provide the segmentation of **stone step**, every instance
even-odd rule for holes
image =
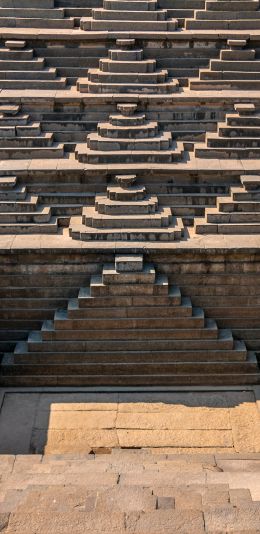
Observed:
[[[239,20],[244,22],[249,19],[250,20],[259,19],[260,15],[259,8],[252,11],[248,10],[243,10],[243,6],[239,10],[239,5],[242,0],[238,0],[237,4],[234,3],[234,9],[228,10],[221,9],[217,11],[198,10],[197,9],[195,13],[196,21],[219,21],[223,20],[224,21]],[[233,2],[229,2],[228,5],[232,5],[233,7]],[[237,9],[236,4],[238,7]]]
[[[7,137],[0,136],[0,149],[8,148],[33,147],[33,148],[40,147],[51,147],[53,143],[53,133],[44,133],[39,136],[34,136],[36,135],[31,136],[29,135],[25,137],[21,135],[13,137],[5,136]]]
[[[163,83],[150,83],[139,82],[133,83],[127,83],[122,79],[121,83],[101,83],[89,81],[88,77],[87,79],[80,79],[77,84],[77,88],[80,93],[86,93],[84,92],[95,93],[103,93],[108,94],[125,93],[138,94],[149,93],[162,94],[176,92],[179,90],[179,82],[175,79],[167,78],[167,82]]]
[[[158,20],[151,20],[129,19],[125,18],[127,12],[124,12],[124,17],[120,20],[107,20],[87,18],[82,18],[80,24],[80,28],[85,31],[120,31],[118,32],[124,31],[129,32],[129,28],[131,28],[134,20],[134,27],[135,31],[144,31],[148,32],[159,31],[175,31],[178,26],[178,22],[176,19]],[[144,12],[145,14],[153,12]],[[112,13],[107,11],[106,13]]]
[[[234,0],[230,1],[224,0],[218,1],[220,0],[207,0],[205,3],[205,9],[208,11],[226,11],[230,12],[235,11],[241,11],[241,9],[249,11],[257,11],[259,8],[259,0]]]
[[[31,53],[29,58],[24,60],[20,57],[15,57],[15,53],[10,54],[9,58],[5,57],[6,53],[1,55],[1,48],[0,51],[0,71],[18,71],[22,72],[27,70],[34,71],[40,71],[45,68],[45,60],[42,58],[33,58],[33,52]],[[17,56],[17,52],[16,55]]]
[[[147,380],[152,375],[160,377],[161,374],[185,374],[190,375],[200,373],[204,375],[217,373],[221,374],[252,373],[257,373],[258,369],[255,355],[252,355],[246,362],[238,361],[224,361],[220,362],[202,361],[184,361],[152,362],[148,361],[144,363],[135,361],[120,363],[104,362],[69,363],[65,362],[57,363],[36,363],[32,362],[27,364],[23,363],[16,363],[13,354],[5,354],[2,361],[1,371],[3,375],[11,373],[29,374],[65,375],[65,376],[81,374],[92,375],[99,375],[101,380],[107,375],[141,375],[148,374]]]
[[[260,212],[260,201],[258,202],[250,202],[245,201],[241,202],[233,202],[231,201],[227,202],[223,202],[219,201],[217,205],[218,205],[219,212],[220,211],[227,213],[234,213],[232,212],[241,213],[247,212],[251,214],[255,212]]]
[[[7,192],[9,192],[8,189],[9,190],[16,187],[17,185],[17,177],[15,176],[0,176],[0,195],[7,190]]]
[[[91,150],[84,144],[78,144],[75,151],[76,159],[83,163],[90,163],[94,164],[101,163],[139,163],[143,162],[152,163],[170,163],[176,161],[181,161],[183,154],[183,147],[182,143],[177,143],[173,141],[171,148],[168,150],[147,151],[139,150],[130,151],[124,150],[116,150],[118,151],[105,152],[101,150]]]
[[[237,223],[219,224],[213,224],[205,222],[205,219],[197,219],[194,224],[196,233],[199,234],[235,234],[239,235],[256,234],[260,234],[260,223],[245,223],[245,222],[241,224]]]
[[[214,59],[210,61],[210,70],[214,72],[215,71],[225,71],[223,72],[231,71],[248,72],[250,69],[250,73],[259,72],[260,72],[260,61],[256,60],[252,61],[245,61],[241,60],[233,61],[216,60]]]
[[[146,22],[155,21],[165,21],[167,17],[167,10],[159,9],[150,11],[132,10],[134,9],[124,10],[119,9],[113,10],[107,10],[103,8],[92,9],[92,13],[93,21],[121,21],[137,21],[139,24],[142,20],[145,26]]]
[[[245,148],[249,147],[250,148],[258,148],[260,145],[260,139],[255,137],[249,138],[251,137],[241,137],[243,136],[235,137],[219,137],[219,133],[210,133],[206,138],[207,143],[207,147],[218,148]]]
[[[24,147],[0,148],[0,157],[3,159],[16,159],[37,158],[42,159],[42,158],[46,159],[53,158],[62,158],[64,154],[64,146],[61,144],[54,144],[49,147]]]
[[[8,66],[9,60],[12,64],[12,62],[20,63],[20,64],[24,62],[28,63],[35,62],[41,63],[43,66],[45,62],[43,58],[38,58],[34,57],[34,52],[33,48],[28,48],[20,50],[21,49],[10,49],[5,46],[0,46],[0,61],[1,63],[5,62]]]
[[[157,0],[104,0],[103,4],[104,10],[125,11],[132,11],[130,10],[146,12],[147,11],[155,11],[157,8]]]
[[[18,121],[18,125],[15,125],[3,126],[0,120],[0,139],[3,138],[8,138],[8,137],[12,138],[20,136],[24,137],[31,136],[29,137],[36,136],[34,137],[42,135],[41,134],[41,127],[40,123],[32,123],[24,125],[19,126],[19,122]],[[45,135],[47,134],[42,134]]]
[[[158,198],[150,195],[144,200],[126,201],[117,201],[111,200],[101,194],[96,195],[95,206],[96,211],[100,214],[115,215],[138,214],[151,214],[156,212],[158,208]]]
[[[221,18],[212,20],[208,19],[201,19],[197,20],[191,19],[186,20],[185,26],[186,30],[197,30],[201,31],[208,30],[240,30],[245,31],[250,30],[258,30],[260,27],[260,19],[255,17],[256,14],[259,15],[259,12],[254,12],[252,15],[252,12],[235,12],[234,19],[231,15],[231,12],[225,12]]]
[[[11,6],[10,8],[0,6],[0,17],[7,17],[5,18],[13,17],[19,19],[27,18],[32,19],[36,18],[37,19],[41,18],[45,19],[64,19],[64,9],[54,9],[53,7],[50,9],[45,9],[37,7],[38,8],[28,7],[17,7]]]
[[[154,73],[156,69],[156,60],[149,59],[145,60],[137,60],[135,57],[134,60],[115,60],[110,59],[106,58],[99,61],[99,67],[100,71],[108,73],[114,73],[127,76],[125,81],[129,80],[127,79],[128,73],[140,73],[144,74],[149,73]]]
[[[116,151],[151,151],[170,150],[172,143],[172,136],[170,132],[164,132],[153,136],[149,138],[131,138],[125,137],[115,138],[103,137],[96,133],[90,133],[87,138],[87,145],[89,150],[98,151],[107,151],[111,152]]]
[[[22,17],[14,16],[14,9],[11,10],[13,14],[11,17],[3,16],[2,10],[0,7],[0,26],[4,28],[37,28],[60,29],[74,29],[74,18],[65,18],[67,19],[54,18],[32,17],[28,16]]]
[[[72,217],[69,230],[70,236],[74,239],[80,239],[84,241],[96,240],[113,241],[150,241],[171,242],[182,238],[184,230],[182,220],[179,218],[172,218],[172,224],[165,228],[114,228],[104,229],[99,228],[97,229],[90,226],[88,227],[80,223],[76,217]]]
[[[64,375],[56,376],[48,374],[44,375],[31,375],[27,372],[26,374],[20,376],[20,367],[18,367],[16,373],[3,375],[0,378],[1,387],[24,387],[26,383],[26,387],[45,386],[57,386],[70,387],[72,383],[76,386],[125,386],[165,386],[202,386],[206,383],[216,386],[235,386],[259,384],[259,373],[233,373],[229,374],[225,373],[217,374],[177,374],[160,374],[152,375],[151,373],[143,375],[106,375],[104,378],[96,375],[84,375],[81,373],[78,375]]]
[[[243,159],[252,158],[258,158],[260,153],[260,148],[256,147],[245,148],[233,147],[221,147],[213,148],[207,147],[201,143],[197,143],[195,150],[195,157],[204,158],[235,159],[239,158]]]
[[[237,212],[223,213],[219,212],[218,208],[211,208],[206,210],[207,222],[212,223],[222,224],[235,223],[260,223],[260,212],[255,213],[253,212],[247,212],[245,211],[241,212]]]
[[[17,186],[12,190],[10,190],[6,189],[6,191],[0,187],[0,201],[16,201],[14,202],[25,200],[25,199],[27,195],[27,190],[25,186]]]
[[[237,85],[241,81],[258,81],[260,78],[260,72],[254,71],[254,73],[251,72],[250,68],[248,68],[248,71],[237,70],[233,69],[234,70],[220,71],[214,71],[206,70],[200,71],[200,80],[203,81],[220,80],[232,82],[234,81]]]
[[[241,176],[241,181],[247,190],[256,190],[260,189],[260,176],[256,175],[243,175],[245,176]]]
[[[105,59],[100,60],[99,64],[102,71],[101,65],[105,60],[105,67],[110,67],[111,62],[117,62],[121,63],[126,61],[129,62],[141,62],[141,70],[143,67],[143,71],[146,71],[144,64],[142,68],[143,60],[143,49],[139,48],[135,48],[132,50],[123,49],[117,48],[113,48],[108,51],[108,61],[107,65]],[[145,60],[153,63],[155,69],[156,64],[156,60],[152,59],[153,60]],[[112,68],[117,68],[114,64]],[[138,68],[138,66],[135,67]]]
[[[167,81],[168,74],[167,70],[163,70],[163,69],[150,72],[129,71],[129,72],[107,72],[97,69],[89,69],[88,74],[88,79],[90,83],[111,84],[139,84],[143,83],[144,85],[149,84],[163,84]]]
[[[130,125],[129,125],[124,121],[123,125],[119,125],[108,122],[103,122],[98,124],[97,130],[98,134],[102,137],[109,137],[114,139],[127,138],[132,138],[136,139],[143,138],[143,139],[152,138],[153,139],[158,133],[158,122],[147,121],[143,124],[132,125],[132,121]],[[112,118],[111,122],[115,122]]]
[[[5,223],[29,223],[36,222],[34,223],[43,222],[49,222],[51,215],[51,209],[48,207],[39,207],[34,211],[26,211],[22,212],[20,211],[0,212],[0,224]]]
[[[17,126],[28,125],[29,121],[30,118],[28,114],[20,114],[16,116],[8,116],[2,115],[2,117],[0,113],[0,127],[11,126]]]
[[[114,126],[126,128],[130,130],[135,127],[143,125],[144,127],[143,131],[145,131],[149,126],[153,129],[158,127],[158,123],[154,121],[147,121],[145,113],[138,113],[138,112],[133,115],[129,116],[125,116],[121,114],[111,114],[109,117],[109,122],[103,122],[98,124],[98,128],[101,128],[106,125],[110,127]],[[102,131],[98,131],[102,136]],[[120,128],[117,129],[120,130]],[[139,128],[136,129],[139,130]]]
[[[165,295],[155,295],[151,294],[143,296],[92,296],[90,286],[80,289],[77,301],[80,308],[102,308],[106,309],[110,307],[119,307],[121,311],[126,306],[132,309],[146,306],[155,307],[159,306],[165,308],[169,306],[181,306],[181,296],[180,289],[175,286],[168,286],[168,293]],[[190,300],[188,302],[184,302],[189,306],[189,311],[188,315],[191,315],[190,310],[191,305]],[[179,315],[183,315],[181,311]]]
[[[6,201],[7,200],[1,201],[0,199],[0,213],[7,212],[23,212],[32,211],[32,208],[36,208],[38,203],[38,197],[36,196],[29,196],[26,200],[22,201],[15,200],[11,201],[10,200]]]
[[[91,296],[95,297],[114,296],[130,296],[151,295],[156,296],[163,295],[167,295],[169,290],[168,280],[167,276],[163,275],[157,275],[154,283],[150,284],[127,284],[105,285],[103,282],[102,276],[96,275],[92,275],[90,282]]]
[[[33,80],[37,81],[50,80],[52,81],[56,79],[56,68],[47,68],[38,71],[34,70],[30,71],[31,70],[14,70],[0,71],[0,86],[2,81],[6,79],[11,80],[18,80],[22,81]],[[19,68],[22,68],[21,64]],[[58,81],[61,81],[60,77]]]
[[[227,126],[226,123],[219,123],[218,126],[218,132],[220,136],[227,137],[237,138],[240,137],[251,137],[251,138],[260,136],[260,125],[259,127],[255,126]]]
[[[180,304],[176,306],[157,306],[155,311],[153,307],[143,306],[138,307],[134,306],[122,308],[120,307],[98,307],[93,308],[88,306],[80,307],[79,308],[78,299],[72,299],[69,301],[67,313],[68,318],[99,318],[104,319],[130,318],[135,317],[139,318],[144,317],[149,317],[153,318],[156,310],[156,317],[161,319],[167,317],[187,317],[192,315],[192,308],[190,300],[184,296]],[[215,329],[215,323],[206,323]]]
[[[82,223],[93,228],[107,229],[138,228],[157,228],[168,227],[171,222],[171,212],[170,208],[159,208],[157,212],[151,214],[133,213],[128,213],[129,209],[125,215],[117,214],[101,214],[96,212],[95,208],[88,207],[83,209]]]
[[[9,234],[13,235],[26,234],[53,234],[57,233],[58,229],[58,222],[56,217],[51,217],[48,222],[24,222],[18,223],[16,222],[12,223],[2,222],[0,225],[0,234]]]
[[[12,89],[16,90],[21,89],[19,90],[25,89],[48,90],[65,89],[67,81],[66,78],[57,78],[53,80],[46,79],[46,80],[41,79],[39,80],[34,79],[30,80],[30,79],[25,80],[15,79],[8,79],[8,78],[0,81],[0,87],[3,89]]]
[[[189,85],[191,90],[222,90],[226,89],[228,90],[232,89],[249,90],[259,90],[260,86],[260,80],[255,80],[252,74],[252,79],[247,79],[243,80],[242,78],[237,80],[235,79],[226,80],[222,79],[216,80],[190,80]]]

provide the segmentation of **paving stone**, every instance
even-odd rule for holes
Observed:
[[[191,511],[183,510],[179,511],[175,510],[157,510],[149,514],[141,516],[137,522],[135,532],[145,534],[157,534],[171,532],[187,533],[189,530],[197,533],[204,533],[204,525],[202,512],[196,511]]]
[[[260,513],[260,507],[258,503],[237,508],[233,506],[225,506],[217,508],[217,507],[213,510],[205,510],[204,514],[205,522],[205,526],[208,532],[225,531],[233,531],[247,529],[259,529]]]
[[[102,513],[111,513],[111,511],[116,511],[129,513],[130,512],[149,512],[156,509],[156,497],[152,495],[152,491],[149,489],[137,487],[123,487],[119,486],[104,492],[99,492],[97,497],[96,506],[96,511]]]

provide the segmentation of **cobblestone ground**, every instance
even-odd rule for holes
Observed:
[[[249,534],[260,532],[260,455],[178,455],[154,454],[149,450],[127,450],[113,449],[110,454],[68,455],[54,455],[0,456],[1,485],[0,490],[0,531],[9,534],[68,534],[103,533],[130,534],[215,533],[243,532]]]

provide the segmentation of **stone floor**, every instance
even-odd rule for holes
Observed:
[[[2,390],[2,406],[0,414],[0,454],[16,454],[43,453],[48,454],[85,453],[102,449],[123,448],[148,448],[155,452],[166,453],[260,453],[260,413],[258,403],[260,396],[260,387],[248,388],[241,390],[237,389],[206,391],[195,388],[192,392],[187,391],[97,392],[84,391],[80,392],[66,391],[54,392],[27,390]]]
[[[201,534],[205,533],[218,534],[236,533],[255,534],[260,532],[260,455],[218,455],[208,454],[192,455],[154,454],[149,450],[140,451],[113,449],[112,454],[66,455],[0,456],[0,531],[9,534],[114,534]]]

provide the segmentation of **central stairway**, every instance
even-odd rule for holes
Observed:
[[[259,380],[258,367],[255,353],[248,353],[244,341],[234,341],[231,330],[219,330],[214,319],[205,319],[203,309],[193,307],[189,298],[182,297],[178,287],[169,285],[167,276],[158,274],[152,264],[144,264],[142,255],[116,255],[114,264],[105,264],[101,275],[92,275],[89,287],[80,288],[78,298],[69,301],[67,310],[57,310],[53,321],[44,321],[41,331],[31,332],[27,342],[18,342],[14,353],[5,354],[1,368],[1,385],[47,386],[51,385],[90,386],[206,385],[227,385],[255,383]]]

